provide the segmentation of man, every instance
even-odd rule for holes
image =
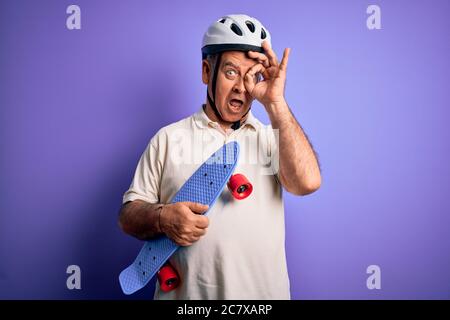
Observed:
[[[284,96],[289,49],[285,49],[280,63],[270,45],[270,34],[258,20],[245,15],[230,15],[222,18],[210,26],[203,39],[202,81],[207,85],[207,101],[196,114],[161,129],[150,141],[140,160],[130,187],[123,197],[123,207],[120,214],[120,227],[127,233],[140,239],[148,239],[164,233],[182,247],[169,260],[180,276],[181,285],[171,292],[162,292],[157,284],[154,299],[290,299],[284,243],[284,211],[282,199],[282,187],[295,195],[307,195],[317,190],[321,183],[320,169],[315,153],[300,126],[290,111]],[[201,215],[209,209],[203,204],[186,202],[170,204],[170,200],[205,159],[224,144],[235,139],[241,146],[241,155],[236,171],[245,174],[254,187],[253,193],[243,201],[234,200],[225,189],[207,216]],[[272,126],[266,127],[254,117],[250,110],[254,98],[264,105]]]

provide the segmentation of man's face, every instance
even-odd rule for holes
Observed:
[[[249,109],[253,100],[252,96],[247,92],[244,83],[244,78],[248,70],[258,62],[254,59],[248,58],[245,52],[235,51],[227,51],[222,54],[220,65],[217,72],[216,92],[215,101],[216,106],[224,120],[231,122],[239,121]],[[204,60],[203,67],[203,82],[208,85],[208,90],[211,97],[213,97],[212,88],[212,78],[213,70],[204,64],[206,60]]]

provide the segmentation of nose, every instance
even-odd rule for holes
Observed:
[[[242,77],[237,77],[237,79],[233,87],[233,92],[241,94],[241,93],[245,92],[246,88],[245,90],[244,82]]]

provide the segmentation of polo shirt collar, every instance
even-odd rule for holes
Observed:
[[[201,106],[199,111],[194,114],[194,120],[199,127],[202,128],[215,127],[219,125],[218,123],[209,119],[207,115],[203,109],[203,106]],[[256,130],[259,126],[259,124],[256,118],[255,118],[250,110],[247,117],[246,121],[242,124],[242,127],[247,126],[247,125],[251,127]]]

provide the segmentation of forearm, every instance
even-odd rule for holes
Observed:
[[[119,225],[124,232],[141,240],[152,238],[162,234],[160,226],[160,215],[163,205],[161,204],[151,204],[141,200],[135,200],[124,205],[121,210],[119,220]]]
[[[289,109],[288,104],[284,102],[274,105],[270,105],[266,106],[273,128],[278,129],[279,135],[279,168],[280,178],[283,185],[289,192],[300,195],[312,193],[320,187],[321,179],[319,163],[315,153],[306,135],[297,121]]]

